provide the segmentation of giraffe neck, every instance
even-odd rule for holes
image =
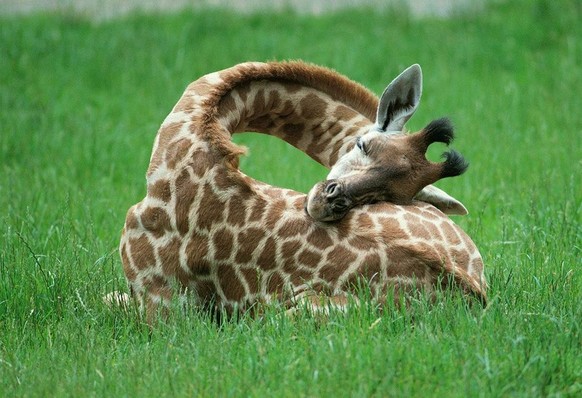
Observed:
[[[235,88],[223,97],[219,105],[220,122],[230,134],[249,131],[272,135],[284,140],[308,155],[324,166],[331,167],[348,149],[353,143],[349,138],[365,133],[372,123],[369,119],[344,103],[317,89],[288,82],[261,80],[250,82]]]
[[[236,156],[242,152],[231,141],[231,134],[248,131],[270,134],[282,139],[301,150],[326,167],[330,167],[353,144],[349,138],[360,134],[372,124],[378,101],[376,96],[362,86],[330,70],[299,62],[283,63],[247,63],[205,76],[190,85],[173,111],[197,114],[199,125],[197,131],[199,136],[223,156]]]

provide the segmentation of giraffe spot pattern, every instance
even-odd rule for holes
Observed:
[[[306,267],[315,267],[321,261],[322,255],[317,252],[306,247],[299,252],[297,257],[298,263]]]
[[[326,116],[327,103],[317,95],[312,93],[304,97],[300,102],[301,114],[304,118],[308,120],[325,118]]]
[[[154,249],[148,238],[145,234],[141,234],[138,238],[129,238],[129,244],[130,250],[134,265],[139,270],[143,270],[155,266],[155,262]]]
[[[224,218],[224,208],[225,202],[214,193],[212,188],[209,183],[206,183],[203,188],[202,197],[200,203],[200,209],[204,209],[203,214],[199,214],[197,220],[197,227],[203,230],[210,230],[213,224],[217,224],[222,222]]]
[[[257,265],[260,269],[267,270],[273,269],[276,265],[275,261],[276,257],[276,242],[272,237],[268,237],[265,242],[262,250],[260,255],[257,260]]]
[[[278,235],[282,237],[283,239],[291,237],[298,235],[304,236],[310,228],[310,223],[304,218],[294,218],[287,221],[280,227],[278,231]]]
[[[316,225],[312,232],[307,236],[307,242],[312,246],[321,250],[331,247],[334,243],[329,234],[323,227]]]
[[[262,284],[263,275],[261,270],[251,267],[249,268],[240,268],[240,272],[244,278],[245,282],[248,287],[248,294],[257,294],[260,292],[260,288]]]
[[[237,245],[238,247],[235,259],[236,262],[243,264],[248,264],[252,259],[254,254],[265,236],[265,233],[262,229],[258,228],[249,227],[244,229],[239,233],[237,241]]]
[[[191,271],[192,273],[197,274],[208,275],[210,272],[210,264],[205,257],[208,252],[208,238],[204,235],[194,232],[192,232],[185,249],[187,257],[187,266]]]
[[[137,274],[133,267],[132,267],[130,262],[128,253],[127,244],[123,243],[121,246],[120,250],[120,254],[122,259],[123,269],[127,279],[131,282],[136,280]]]
[[[175,214],[177,229],[183,235],[187,233],[190,228],[189,221],[189,215],[191,207],[198,190],[198,186],[191,181],[190,176],[187,169],[184,169],[176,179],[175,184]]]
[[[214,247],[214,260],[218,261],[222,260],[226,260],[230,258],[232,251],[234,247],[234,239],[233,235],[229,230],[225,228],[221,228],[213,234],[212,240]]]
[[[159,199],[166,203],[171,200],[171,189],[169,180],[164,179],[160,179],[148,185],[148,195],[154,198]]]
[[[126,217],[125,228],[128,229],[135,229],[139,228],[139,222],[135,213],[135,206],[134,206],[129,209],[127,214]]]
[[[151,159],[147,174],[148,176],[152,174],[164,161],[163,155],[168,145],[180,131],[184,124],[183,120],[179,122],[170,123],[161,127],[157,137],[156,138],[157,143],[157,147],[154,152]]]
[[[183,270],[180,265],[180,253],[181,241],[178,237],[174,237],[165,245],[158,247],[158,254],[164,275],[175,275],[182,285],[183,286],[188,286],[191,275]]]
[[[457,245],[461,244],[461,241],[458,235],[453,227],[447,222],[442,222],[441,225],[441,229],[447,240],[451,245]]]
[[[169,144],[165,156],[165,163],[169,169],[174,169],[184,158],[187,154],[192,145],[191,140],[183,138]]]
[[[333,113],[333,117],[337,120],[340,120],[345,122],[349,121],[353,119],[359,115],[357,112],[350,108],[344,105],[339,104],[335,109]]]
[[[277,223],[282,217],[283,213],[287,207],[287,202],[281,199],[277,199],[269,206],[266,219],[265,224],[268,229],[273,229]]]
[[[159,238],[172,229],[170,218],[167,212],[163,208],[159,207],[147,207],[141,214],[141,223],[144,228],[154,234],[154,236]]]
[[[217,274],[218,276],[220,286],[227,300],[238,302],[242,302],[244,297],[247,293],[244,288],[244,287],[235,271],[233,267],[225,264],[221,264],[218,268]]]

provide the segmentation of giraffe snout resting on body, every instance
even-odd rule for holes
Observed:
[[[431,139],[453,139],[445,124],[428,126],[419,134],[407,136],[401,134],[403,124],[412,113],[420,97],[420,68],[414,65],[393,81],[386,91],[403,95],[383,95],[380,100],[366,88],[329,69],[300,62],[273,62],[269,63],[245,63],[207,75],[190,84],[160,128],[155,140],[147,174],[147,195],[128,210],[120,242],[120,255],[130,291],[146,311],[148,323],[153,323],[160,308],[165,310],[174,297],[189,295],[196,305],[230,312],[243,311],[262,303],[277,301],[292,309],[303,301],[315,307],[325,303],[346,303],[356,286],[365,281],[373,298],[380,303],[390,294],[404,295],[421,290],[431,296],[437,287],[457,288],[485,303],[486,287],[481,256],[471,239],[438,208],[454,213],[464,208],[458,201],[432,185],[421,186],[449,174],[460,173],[464,163],[454,153],[440,166],[424,165],[414,172],[412,166],[395,171],[403,175],[392,184],[393,192],[419,193],[405,204],[381,202],[358,205],[334,223],[320,222],[306,213],[306,194],[269,185],[245,175],[238,167],[238,158],[245,151],[231,141],[232,135],[241,132],[258,132],[272,135],[284,140],[338,174],[336,180],[348,177],[352,166],[341,166],[342,162],[355,156],[353,151],[390,153],[394,148],[428,145]],[[325,188],[328,197],[341,194],[340,185],[328,184]],[[336,201],[336,207],[353,205],[347,201]],[[416,150],[414,159],[424,157],[423,150]]]

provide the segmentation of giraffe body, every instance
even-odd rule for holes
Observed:
[[[336,223],[325,223],[314,220],[305,212],[305,194],[270,186],[243,174],[238,168],[238,157],[245,151],[231,141],[232,133],[254,131],[274,135],[292,144],[325,166],[330,167],[353,147],[354,138],[370,130],[379,100],[363,87],[330,70],[298,62],[285,63],[247,63],[205,76],[190,85],[162,125],[156,138],[147,175],[147,196],[128,211],[120,245],[123,267],[131,290],[145,305],[150,323],[158,306],[169,303],[174,294],[189,294],[201,305],[212,305],[229,310],[247,308],[257,302],[279,301],[294,306],[300,298],[315,295],[343,298],[361,278],[367,281],[374,296],[380,299],[392,288],[401,291],[422,288],[430,292],[449,274],[463,291],[486,300],[482,258],[471,239],[441,211],[427,203],[414,201],[407,205],[397,205],[384,202],[357,207]]]

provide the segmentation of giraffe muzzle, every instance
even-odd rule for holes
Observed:
[[[306,198],[305,209],[309,216],[318,221],[328,222],[338,220],[344,217],[346,214],[354,205],[353,201],[345,194],[343,185],[338,180],[327,180],[318,183],[311,189]]]

